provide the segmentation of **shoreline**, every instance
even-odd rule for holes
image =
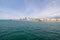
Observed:
[[[36,22],[60,22],[60,21],[38,21],[26,20],[19,20],[21,21],[25,21]]]
[[[52,21],[54,20],[50,21],[44,21],[32,20],[15,20],[18,21],[26,21],[37,22],[60,22],[60,21]],[[4,20],[15,21],[13,19],[0,19],[0,20]]]

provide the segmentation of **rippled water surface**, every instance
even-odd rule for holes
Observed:
[[[60,23],[54,22],[49,22],[51,23],[47,22],[33,22],[23,21],[9,20],[0,20],[0,40],[60,40]]]

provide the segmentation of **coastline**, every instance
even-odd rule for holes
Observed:
[[[37,19],[32,20],[30,19],[28,20],[24,19],[18,20],[20,19],[16,20],[17,21],[26,21],[37,22],[60,22],[60,20],[53,19],[55,20],[49,19],[51,20],[46,19],[42,20],[39,19],[35,20]],[[0,19],[1,20],[7,20],[12,21],[16,19]]]
[[[20,19],[18,20],[29,21],[40,22],[60,22],[60,19],[56,19],[52,18],[53,19],[47,18],[30,18],[24,17],[26,18]]]
[[[60,22],[60,21],[38,21],[26,20],[19,20],[21,21],[25,21],[36,22]]]

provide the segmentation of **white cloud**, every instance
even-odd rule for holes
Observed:
[[[16,11],[6,8],[0,8],[0,19],[19,19],[21,16],[21,18],[24,17],[24,14],[18,11]]]
[[[60,2],[59,4],[60,0],[44,0],[47,1],[48,4],[45,4],[44,6],[46,7],[43,9],[38,8],[39,3],[38,6],[36,2],[35,4],[35,2],[31,0],[29,1],[30,0],[25,0],[25,12],[19,12],[19,10],[14,10],[6,8],[0,8],[0,18],[5,18],[10,19],[8,18],[12,19],[10,18],[15,19],[22,17],[39,17],[43,18],[57,16],[55,15],[60,15]],[[39,5],[42,6],[43,4]]]
[[[30,1],[29,4],[25,4],[28,5],[30,6],[26,6],[28,10],[26,11],[31,11],[32,10],[31,16],[34,17],[39,17],[43,18],[50,17],[58,15],[60,15],[60,9],[59,4],[60,6],[59,1],[60,0],[46,0],[48,3],[45,8],[45,10],[44,8],[41,12],[37,7],[39,6],[35,7],[33,6],[37,6]],[[26,1],[26,3],[27,3],[27,2]]]

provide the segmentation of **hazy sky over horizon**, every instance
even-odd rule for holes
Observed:
[[[52,16],[50,17],[60,15],[60,0],[0,0],[0,19],[14,19],[22,17],[37,17],[42,18],[49,17]]]

